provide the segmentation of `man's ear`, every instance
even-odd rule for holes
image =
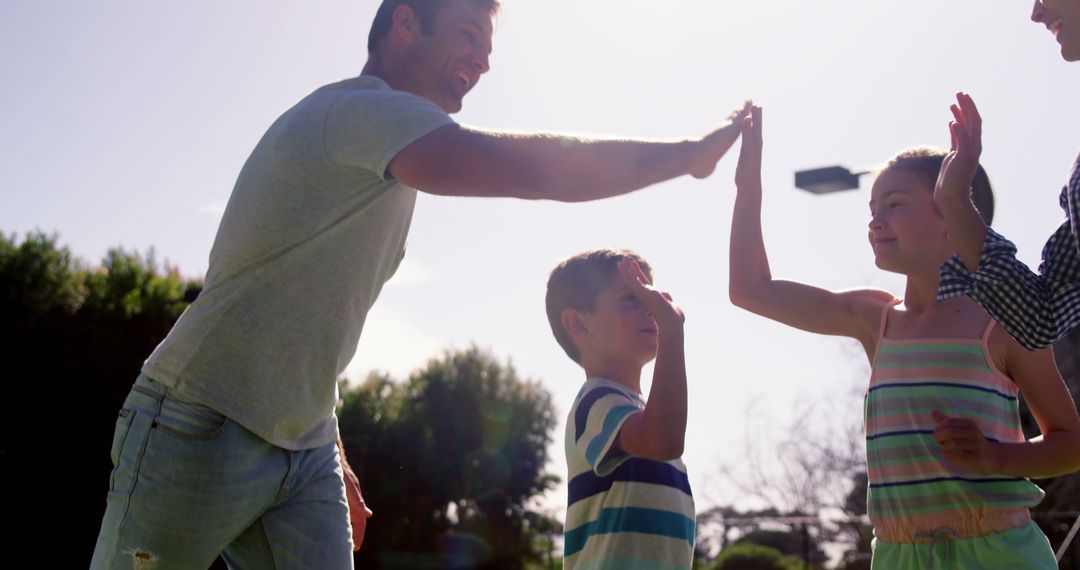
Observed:
[[[408,44],[415,35],[420,32],[420,22],[413,9],[409,5],[401,4],[393,11],[392,18],[392,34],[400,41]]]
[[[588,328],[580,311],[568,308],[563,310],[560,316],[561,323],[565,330],[569,333],[572,338],[577,339],[588,335]]]

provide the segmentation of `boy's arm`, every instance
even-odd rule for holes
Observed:
[[[942,447],[943,459],[982,473],[1038,478],[1053,477],[1080,471],[1080,423],[1075,405],[1056,367],[1051,350],[1028,351],[1006,334],[998,334],[995,341],[1005,343],[1006,372],[1018,385],[1040,428],[1042,435],[1024,443],[1000,443],[987,440],[972,420],[956,417],[947,417],[935,410],[934,418],[938,423],[933,436]]]
[[[873,344],[883,304],[893,300],[892,294],[877,290],[862,290],[834,292],[800,283],[773,279],[763,240],[761,225],[762,184],[761,179],[762,135],[762,110],[755,106],[742,126],[742,145],[736,175],[737,194],[733,211],[729,260],[729,295],[733,304],[755,313],[800,329],[816,333],[847,336],[859,339],[869,352]]]
[[[455,196],[508,197],[578,202],[620,195],[685,174],[703,178],[711,174],[717,162],[734,143],[739,134],[739,123],[747,111],[746,107],[732,114],[724,125],[700,139],[677,142],[652,142],[636,140],[601,140],[545,134],[521,135],[474,130],[453,124],[436,129],[403,149],[392,160],[388,169],[392,176],[409,186],[428,193]]]
[[[623,425],[618,435],[618,447],[629,455],[660,461],[667,461],[681,457],[683,453],[687,414],[687,394],[683,330],[684,314],[672,302],[671,296],[653,288],[637,263],[624,261],[618,266],[624,278],[649,310],[657,324],[657,353],[652,384],[644,411],[630,416]]]
[[[1080,283],[1080,257],[1075,236],[1066,222],[1051,238],[1043,252],[1043,262],[1038,275],[1016,259],[1016,248],[1011,242],[987,227],[972,203],[970,190],[981,152],[981,120],[971,96],[959,92],[957,104],[950,106],[955,120],[950,122],[951,151],[944,161],[935,188],[935,200],[949,228],[950,241],[959,253],[942,267],[938,299],[943,300],[965,293],[982,306],[1015,338],[1028,349],[1035,350],[1047,347],[1080,322],[1080,299]],[[1080,195],[1080,180],[1071,191]]]

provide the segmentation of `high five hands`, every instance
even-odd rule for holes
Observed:
[[[695,142],[697,147],[693,163],[690,170],[690,174],[697,178],[706,178],[714,172],[717,163],[735,143],[742,131],[743,120],[749,115],[752,105],[751,101],[746,101],[742,107],[732,112],[722,126]]]
[[[740,153],[735,176],[736,186],[740,188],[756,187],[761,188],[761,174],[763,139],[762,107],[748,103],[750,113],[743,117],[739,126],[742,138]]]

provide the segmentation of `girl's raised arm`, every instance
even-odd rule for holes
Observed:
[[[872,354],[881,313],[885,304],[892,301],[893,296],[886,291],[865,289],[836,292],[791,281],[773,279],[761,232],[761,214],[762,108],[754,105],[742,126],[742,144],[736,174],[737,194],[733,211],[729,260],[730,265],[729,296],[734,304],[755,313],[809,332],[852,337],[861,341],[868,354]]]

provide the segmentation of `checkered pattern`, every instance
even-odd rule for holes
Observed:
[[[958,256],[954,256],[942,267],[938,297],[939,301],[966,293],[982,306],[1022,345],[1033,350],[1049,346],[1072,328],[1080,325],[1080,215],[1080,155],[1068,182],[1061,192],[1060,203],[1068,219],[1050,238],[1043,250],[1043,259],[1037,275],[1016,259],[1016,246],[999,234],[988,228],[976,273],[969,272]]]

